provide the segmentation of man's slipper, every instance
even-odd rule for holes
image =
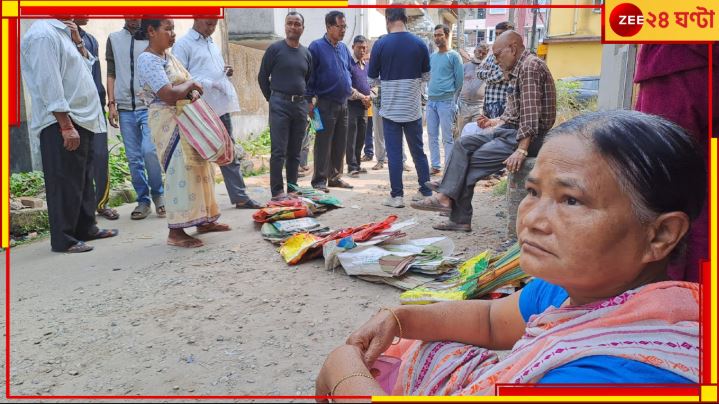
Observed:
[[[109,220],[117,220],[119,217],[119,215],[115,209],[108,208],[104,208],[97,211],[97,214]]]
[[[461,224],[455,223],[451,221],[447,221],[447,222],[436,224],[432,226],[434,229],[444,231],[456,231],[471,232],[471,224]]]
[[[81,253],[91,251],[95,248],[81,241],[80,241],[75,244],[66,250],[65,253]]]
[[[147,204],[142,203],[137,205],[135,209],[131,212],[131,219],[134,220],[140,220],[145,218],[151,213],[151,209],[149,205]]]
[[[194,248],[201,247],[205,244],[201,240],[193,238],[187,238],[189,239],[173,240],[168,239],[167,242],[168,245],[180,247],[185,248]]]
[[[238,209],[259,209],[264,207],[264,206],[251,199],[248,199],[247,201],[235,203],[235,207]]]
[[[442,205],[436,197],[429,197],[419,201],[413,202],[409,205],[413,208],[420,210],[441,212],[445,212],[449,213],[452,208]]]
[[[203,225],[198,225],[197,228],[198,233],[218,232],[227,231],[231,230],[230,225],[214,222]]]
[[[99,239],[101,239],[113,237],[118,235],[119,233],[118,229],[99,229],[95,234],[91,235],[87,238],[87,241]]]

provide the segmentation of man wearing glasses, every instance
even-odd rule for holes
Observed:
[[[551,129],[556,118],[556,92],[553,78],[545,62],[525,49],[522,38],[517,32],[509,30],[498,37],[493,46],[493,54],[509,82],[506,111],[498,118],[480,117],[477,122],[478,132],[464,135],[455,143],[445,175],[440,183],[428,183],[429,187],[438,192],[436,196],[412,203],[413,208],[449,214],[450,221],[434,225],[433,229],[471,232],[472,199],[476,182],[506,167],[509,172],[517,172],[528,156],[536,156],[545,134]]]
[[[318,107],[323,130],[317,132],[314,145],[314,171],[311,183],[314,188],[329,193],[328,186],[352,189],[351,185],[341,179],[347,138],[348,122],[348,110],[347,101],[352,93],[350,70],[351,53],[345,44],[341,42],[344,37],[347,26],[344,13],[337,11],[331,11],[325,17],[326,33],[323,37],[312,42],[308,48],[312,57],[312,71],[307,88],[308,96],[315,98],[308,106],[310,116],[313,117],[313,107]]]

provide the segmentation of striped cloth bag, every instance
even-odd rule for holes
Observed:
[[[184,105],[180,114],[175,117],[181,134],[185,139],[200,155],[204,159],[215,163],[221,166],[231,163],[234,159],[234,143],[219,117],[205,101],[200,98],[194,102]]]

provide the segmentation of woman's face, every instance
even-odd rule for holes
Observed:
[[[174,45],[175,41],[174,25],[174,21],[170,19],[165,19],[167,20],[162,20],[160,26],[156,29],[150,27],[148,31],[149,40],[152,46],[155,46],[164,49],[170,48]]]
[[[529,194],[521,202],[518,209],[517,232],[521,248],[520,264],[524,272],[565,288],[573,299],[576,295],[589,300],[614,296],[634,286],[645,266],[642,262],[649,245],[649,233],[635,216],[629,196],[624,193],[605,159],[591,149],[585,140],[578,136],[560,135],[544,144],[526,183]]]

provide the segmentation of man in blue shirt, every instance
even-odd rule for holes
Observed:
[[[431,174],[435,175],[441,172],[439,141],[439,132],[441,128],[445,162],[446,167],[453,144],[453,135],[452,130],[453,120],[457,105],[457,100],[463,84],[463,65],[459,53],[448,48],[449,28],[443,24],[435,26],[434,40],[439,50],[430,56],[431,75],[428,87],[428,100],[426,113],[431,163]]]
[[[347,101],[352,93],[350,70],[351,53],[342,41],[347,27],[344,13],[334,10],[325,15],[326,33],[323,37],[312,42],[308,48],[312,56],[312,71],[307,88],[308,95],[317,99],[308,106],[310,115],[313,116],[313,108],[317,106],[324,129],[316,134],[314,148],[314,171],[311,183],[314,188],[329,193],[328,187],[351,188],[353,187],[341,179],[347,138],[348,122],[348,110]]]

